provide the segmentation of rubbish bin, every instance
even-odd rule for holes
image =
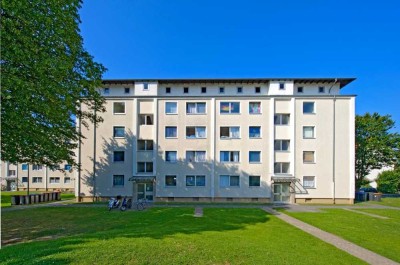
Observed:
[[[28,196],[30,196],[30,203],[32,204],[36,203],[35,199],[35,195],[32,194]]]
[[[25,197],[25,204],[30,204],[31,203],[30,196],[28,195],[23,196]]]
[[[372,192],[368,192],[366,193],[367,195],[367,201],[373,201],[374,199],[374,193]]]
[[[11,198],[11,205],[19,205],[19,195],[12,195]]]
[[[61,200],[61,192],[57,192],[56,195],[56,200],[59,201]]]
[[[34,195],[35,199],[35,203],[39,203],[40,202],[39,198],[39,194],[36,194]]]
[[[373,196],[373,200],[376,201],[381,201],[382,195],[382,193],[374,193]]]
[[[20,197],[19,195],[20,201],[20,205],[22,205],[26,204],[25,196],[21,195]]]

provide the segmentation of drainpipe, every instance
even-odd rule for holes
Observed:
[[[94,112],[94,129],[93,146],[94,146],[93,151],[93,201],[95,201],[96,195],[96,130],[97,126],[96,117],[97,119],[96,113],[96,109]]]
[[[335,170],[336,162],[335,158],[336,154],[336,94],[334,94],[333,97],[333,150],[332,167],[332,171],[333,191],[333,204],[336,204],[336,185]],[[331,90],[333,86],[337,83],[337,79],[336,78],[334,84],[330,87],[329,92],[330,95],[331,91]]]
[[[77,192],[77,199],[79,203],[81,200],[80,196],[81,192],[80,190],[81,188],[81,151],[81,125],[82,127],[81,117],[79,117],[79,127],[78,152],[78,175]],[[79,111],[81,114],[81,103],[80,101]]]

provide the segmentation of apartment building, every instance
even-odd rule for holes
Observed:
[[[354,203],[354,131],[355,95],[341,95],[343,88],[355,78],[247,78],[242,79],[192,79],[104,80],[100,92],[106,99],[106,112],[101,114],[105,122],[81,130],[86,137],[81,148],[82,171],[78,174],[76,192],[82,201],[119,195],[133,196],[134,200],[145,198],[151,201],[258,202],[291,203]]]
[[[73,169],[71,165],[66,164],[60,165],[60,168],[55,169],[51,169],[45,166],[39,165],[31,165],[24,163],[15,165],[7,162],[1,161],[1,180],[2,190],[15,191],[23,191],[28,189],[32,191],[53,191],[57,190],[66,191],[74,191],[75,187],[75,176],[77,172]]]

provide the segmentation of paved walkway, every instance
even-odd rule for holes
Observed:
[[[385,265],[399,264],[387,258],[377,254],[371,251],[354,244],[337,236],[310,225],[299,220],[282,213],[277,212],[270,207],[263,207],[262,209],[269,213],[273,214],[278,218],[320,239],[350,254],[370,264]]]

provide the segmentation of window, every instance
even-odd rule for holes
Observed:
[[[224,139],[228,138],[233,139],[239,139],[240,137],[240,127],[236,127],[236,126],[234,127],[220,127],[220,138],[224,138]]]
[[[108,95],[110,91],[109,88],[104,88],[103,93],[107,95]]]
[[[321,86],[318,88],[319,93],[324,93],[325,91],[325,87]]]
[[[125,127],[121,126],[114,126],[113,129],[113,137],[116,138],[124,138],[125,136]]]
[[[72,165],[68,164],[65,164],[64,166],[64,170],[68,171],[72,169]]]
[[[124,151],[114,151],[113,160],[115,162],[124,162]]]
[[[304,176],[303,179],[303,187],[306,188],[315,188],[315,176]]]
[[[220,151],[220,162],[239,162],[240,160],[240,155],[239,157],[240,152],[238,151]]]
[[[239,114],[240,112],[240,103],[238,102],[221,102],[220,105],[220,113],[223,114]]]
[[[274,143],[274,150],[277,151],[289,151],[290,144],[290,140],[275,140]]]
[[[60,177],[50,177],[50,184],[53,184],[60,183]]]
[[[23,171],[27,171],[28,169],[28,164],[22,164],[22,169]]]
[[[250,102],[249,105],[249,113],[252,114],[260,114],[261,112],[261,102]]]
[[[27,183],[28,182],[28,178],[26,177],[22,177],[22,181],[23,183]]]
[[[42,177],[33,177],[32,179],[32,183],[42,183]]]
[[[187,103],[186,106],[186,113],[189,114],[205,114],[206,112],[206,103]]]
[[[166,175],[165,178],[165,186],[172,187],[172,186],[176,186],[177,182],[176,177],[176,175]]]
[[[313,151],[303,151],[303,162],[306,163],[314,163],[315,161],[315,152]]]
[[[304,126],[303,129],[303,138],[306,139],[310,139],[315,138],[314,128],[316,127],[313,126]]]
[[[55,171],[60,170],[60,166],[58,165],[49,167],[52,171]]]
[[[201,93],[206,93],[207,89],[206,87],[201,87]]]
[[[125,114],[125,102],[114,102],[113,105],[113,113],[116,114]]]
[[[141,114],[139,118],[140,118],[140,125],[153,125],[153,115],[151,114]]]
[[[152,173],[153,171],[153,162],[138,162],[137,165],[137,169],[138,173]]]
[[[143,83],[143,90],[147,91],[149,88],[149,87],[148,83]]]
[[[225,88],[223,87],[219,87],[219,93],[221,93],[221,94],[225,92]]]
[[[189,87],[184,87],[183,90],[184,93],[189,93]]]
[[[237,87],[237,93],[242,93],[243,89],[242,87]]]
[[[173,163],[177,162],[177,151],[166,151],[165,154],[165,161]]]
[[[297,90],[298,93],[303,93],[303,87],[298,87]]]
[[[256,94],[261,93],[261,87],[255,87],[255,93],[258,93]]]
[[[167,94],[170,94],[171,92],[171,87],[166,87],[166,90],[165,90]]]
[[[68,184],[71,183],[71,178],[69,177],[65,177],[64,180],[64,184]]]
[[[146,151],[153,150],[153,140],[138,140],[138,150],[141,151]]]
[[[199,127],[190,126],[186,127],[186,138],[206,138],[206,127]]]
[[[113,186],[116,187],[120,187],[124,186],[124,175],[113,175]]]
[[[261,136],[261,127],[259,126],[250,126],[249,129],[249,137],[252,138],[260,138]]]
[[[291,114],[275,114],[274,117],[274,124],[277,125],[289,125],[290,115]]]
[[[33,171],[41,171],[43,167],[41,166],[43,165],[33,165],[32,168]]]
[[[260,176],[249,176],[249,186],[254,187],[259,187],[260,185]]]
[[[314,102],[303,102],[303,113],[306,114],[311,114],[315,113],[314,104]]]
[[[276,162],[278,163],[274,163],[274,173],[281,174],[288,174],[289,172],[290,163],[286,162]]]
[[[257,163],[261,162],[261,152],[259,151],[250,151],[249,154],[249,162],[252,163]]]
[[[131,88],[128,87],[124,88],[124,92],[125,94],[129,94],[130,93],[130,89]]]
[[[206,162],[206,151],[186,151],[186,158],[187,162],[191,163],[192,162]]]
[[[198,176],[193,175],[190,175],[186,176],[186,186],[205,186],[205,176],[202,175]]]
[[[16,170],[8,170],[8,176],[15,176],[16,174]]]
[[[167,126],[169,127],[165,127],[165,137],[168,138],[177,138],[177,127],[175,126]]]
[[[280,82],[279,84],[279,88],[280,90],[284,90],[285,88],[285,83],[284,82]]]
[[[165,109],[165,113],[168,114],[177,114],[177,102],[166,102]]]
[[[239,176],[221,175],[220,178],[220,186],[221,188],[230,187],[239,187]]]

